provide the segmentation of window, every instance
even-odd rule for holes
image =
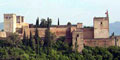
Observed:
[[[77,34],[77,37],[79,37],[79,34]]]
[[[101,21],[101,26],[103,24]]]

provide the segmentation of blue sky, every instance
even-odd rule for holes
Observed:
[[[67,24],[67,22],[71,22],[72,24],[76,24],[77,22],[81,22],[85,25],[92,25],[93,23],[93,17],[96,16],[97,17],[101,16],[99,17],[105,16],[105,13],[108,8],[110,19],[110,23],[118,21],[120,21],[120,7],[119,9],[120,5],[120,0],[0,0],[0,22],[3,22],[3,14],[6,13],[14,13],[18,15],[22,15],[25,16],[25,22],[30,23],[35,23],[37,17],[44,18],[45,18],[49,17],[53,19],[53,24],[57,24],[57,20],[59,16],[60,22],[60,24]]]

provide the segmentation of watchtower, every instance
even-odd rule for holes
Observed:
[[[4,14],[4,31],[7,32],[12,32],[12,33],[16,32],[16,14]]]
[[[109,38],[109,20],[108,11],[104,14],[106,14],[106,17],[94,17],[94,38]]]

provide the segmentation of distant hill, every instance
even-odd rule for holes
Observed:
[[[111,34],[112,33],[114,32],[116,35],[120,35],[120,22],[113,22],[115,23],[110,23],[110,36]],[[0,30],[4,28],[4,25],[2,21],[0,24]]]
[[[120,22],[113,22],[115,23],[110,23],[110,36],[112,32],[113,33],[114,31],[115,35],[120,35]]]

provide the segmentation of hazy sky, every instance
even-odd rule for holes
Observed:
[[[3,14],[6,13],[14,13],[18,15],[22,15],[25,16],[25,21],[29,23],[35,23],[37,17],[44,18],[45,18],[49,17],[53,19],[53,24],[57,24],[57,20],[59,16],[60,22],[60,24],[67,24],[67,22],[71,22],[72,24],[76,24],[78,22],[83,22],[84,25],[92,25],[93,23],[93,17],[95,16],[97,16],[95,17],[100,16],[100,17],[105,16],[105,13],[108,8],[110,19],[110,24],[111,22],[120,21],[120,0],[0,0],[0,22],[3,22]]]

